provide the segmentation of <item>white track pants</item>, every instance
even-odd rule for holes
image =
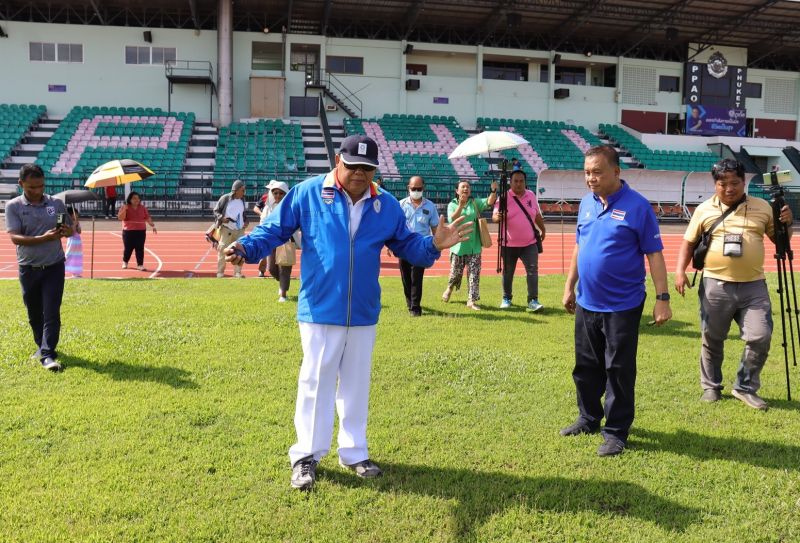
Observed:
[[[371,360],[376,334],[376,326],[364,326],[350,327],[299,322],[299,326],[304,356],[299,376],[295,418],[297,441],[288,451],[292,465],[302,458],[311,455],[318,461],[329,451],[333,432],[334,406],[339,416],[338,453],[343,464],[353,464],[369,458],[367,447],[366,432],[371,369]]]

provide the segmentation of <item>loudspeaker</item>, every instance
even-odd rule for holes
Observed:
[[[419,90],[420,86],[420,80],[416,79],[407,79],[405,85],[405,89],[409,91],[414,91]]]
[[[561,59],[561,55],[559,54],[555,54],[552,61],[552,64],[555,65],[559,63]]]
[[[412,53],[413,53],[414,46],[411,44],[407,44],[403,52],[404,55],[408,55]]]
[[[554,90],[554,98],[557,99],[563,99],[568,98],[570,94],[570,90],[567,88],[559,88]]]
[[[150,31],[144,31],[143,33],[143,37],[144,41],[148,43],[152,43],[152,32]]]

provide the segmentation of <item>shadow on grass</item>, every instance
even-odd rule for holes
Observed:
[[[641,335],[666,336],[681,336],[699,340],[700,338],[699,324],[672,319],[661,326],[649,325],[650,322],[653,322],[652,314],[645,313],[640,322],[639,330]]]
[[[93,371],[99,374],[106,375],[116,381],[133,381],[150,382],[164,384],[179,389],[196,389],[200,387],[191,379],[191,373],[185,370],[168,366],[154,366],[131,364],[118,361],[110,361],[106,363],[100,363],[66,355],[61,355],[59,360],[63,362],[66,371],[72,368],[81,368]]]
[[[453,306],[454,311],[444,311],[440,309],[422,305],[423,315],[444,317],[445,318],[466,318],[493,321],[517,321],[529,323],[535,322],[542,312],[532,313],[527,312],[522,309],[518,310],[501,310],[495,307],[483,305],[479,302],[478,305],[482,308],[480,312],[466,309],[464,303],[458,308],[464,311],[455,310],[457,302],[449,302]]]
[[[630,431],[636,439],[634,445],[637,450],[664,451],[687,456],[700,460],[725,460],[764,468],[796,471],[800,470],[800,447],[797,446],[750,440],[738,437],[734,438],[724,438],[683,430],[669,433],[639,428],[634,428]]]
[[[667,531],[685,531],[690,525],[701,521],[701,510],[676,503],[652,494],[637,484],[610,480],[585,480],[556,477],[520,477],[499,473],[490,473],[461,469],[438,468],[429,466],[381,463],[386,475],[371,482],[377,490],[421,495],[457,501],[453,511],[457,539],[475,539],[479,528],[489,519],[505,510],[522,506],[530,509],[557,512],[571,512],[589,511],[604,515],[618,515],[634,517],[654,524]],[[349,487],[361,487],[366,483],[345,471],[320,469],[328,479],[339,485]]]

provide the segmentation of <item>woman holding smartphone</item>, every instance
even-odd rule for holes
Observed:
[[[144,256],[144,248],[146,237],[146,226],[150,225],[154,234],[158,232],[146,208],[141,202],[141,196],[133,190],[127,197],[118,214],[118,219],[123,222],[122,238],[124,247],[122,269],[127,269],[129,259],[135,250],[138,271],[145,271],[143,260]]]

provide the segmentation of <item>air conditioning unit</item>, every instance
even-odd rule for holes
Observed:
[[[336,111],[338,110],[338,106],[335,104],[326,104],[325,108],[326,110],[331,112]]]

